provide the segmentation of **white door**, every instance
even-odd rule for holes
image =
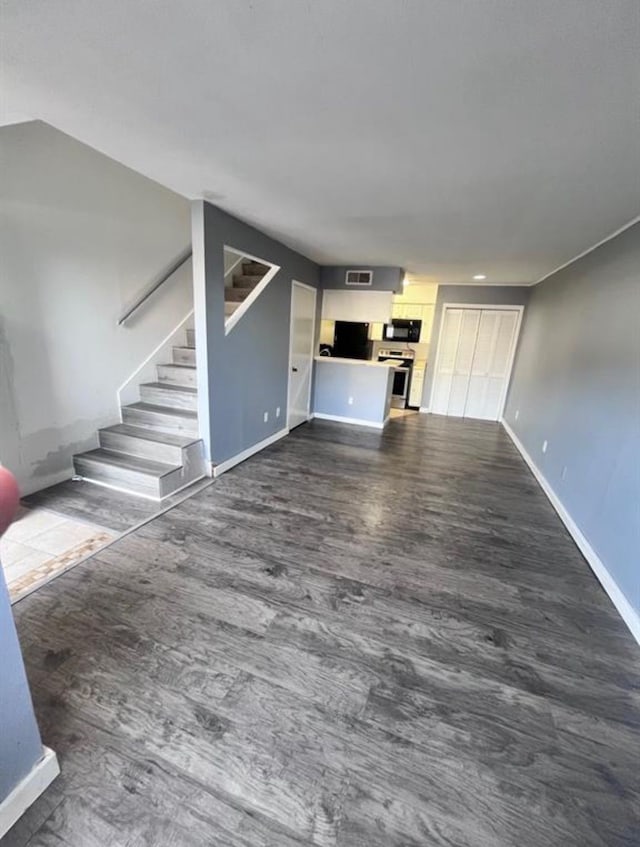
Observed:
[[[436,367],[431,408],[432,413],[497,421],[501,416],[509,380],[521,314],[519,309],[445,308]]]
[[[500,417],[507,387],[518,319],[518,313],[514,311],[498,310],[483,310],[481,314],[464,413],[464,416],[488,420],[496,420]]]
[[[291,429],[308,420],[310,416],[311,384],[314,348],[316,304],[316,290],[303,284],[293,281],[292,286],[290,341],[288,407],[288,415],[287,426]]]

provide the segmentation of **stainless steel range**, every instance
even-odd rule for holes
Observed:
[[[378,362],[388,362],[394,364],[394,373],[391,405],[395,408],[406,408],[408,400],[411,378],[415,355],[413,350],[406,348],[390,348],[378,350]]]

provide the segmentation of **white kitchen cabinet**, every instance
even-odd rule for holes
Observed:
[[[383,334],[383,328],[384,324],[379,322],[373,322],[370,326],[370,339],[376,341],[382,340]]]
[[[382,291],[348,291],[328,289],[323,292],[322,311],[321,316],[323,320],[362,322],[387,322],[392,309],[392,292]]]
[[[432,329],[435,309],[435,305],[430,304],[422,305],[422,317],[421,315],[422,324],[420,338],[420,343],[429,343],[431,338]]]
[[[409,406],[419,408],[422,404],[422,396],[424,381],[425,371],[424,367],[419,368],[414,366],[411,380],[409,396]]]

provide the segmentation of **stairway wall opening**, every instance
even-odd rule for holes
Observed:
[[[192,230],[194,285],[194,301],[198,373],[200,429],[208,459],[215,465],[220,465],[286,431],[291,291],[293,278],[316,288],[319,284],[319,268],[317,264],[258,230],[205,201],[195,201],[192,205]],[[230,245],[237,251],[278,266],[279,270],[229,333],[225,334],[225,274],[224,247]]]

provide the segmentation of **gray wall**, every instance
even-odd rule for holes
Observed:
[[[547,481],[636,612],[640,612],[640,225],[635,226],[533,288],[526,314],[504,416]],[[541,453],[542,441],[548,440],[547,453]]]
[[[240,453],[286,427],[289,356],[289,331],[292,279],[318,287],[318,265],[207,202],[197,201],[193,203],[194,294],[198,355],[198,380],[202,388],[209,387],[208,410],[200,410],[201,429],[211,461],[218,464]],[[223,249],[226,245],[278,265],[282,268],[227,336],[224,330],[224,302]],[[262,419],[265,411],[270,415],[267,423]],[[281,409],[280,419],[276,417],[276,407]],[[206,394],[200,390],[201,400]]]
[[[321,287],[325,289],[343,289],[351,291],[370,291],[374,290],[401,293],[403,286],[404,272],[402,268],[393,266],[370,266],[359,262],[348,266],[324,266],[320,268],[320,275]],[[372,286],[346,286],[345,281],[346,270],[373,270]]]
[[[429,407],[439,338],[443,307],[445,303],[502,305],[526,305],[529,299],[531,288],[522,286],[460,285],[439,285],[435,309],[433,325],[426,370],[423,391],[422,407]]]
[[[329,361],[316,362],[313,395],[313,413],[351,418],[374,423],[382,423],[389,414],[394,369],[353,363],[354,364]],[[349,404],[350,396],[354,402]]]
[[[4,577],[0,566],[0,751],[0,803],[10,794],[13,789],[31,770],[42,757],[43,750],[34,714]]]
[[[24,494],[71,476],[71,455],[97,445],[96,428],[118,421],[117,389],[192,308],[191,272],[188,265],[171,279],[124,329],[116,326],[123,309],[191,242],[188,201],[41,122],[33,122],[0,128],[0,344],[0,462],[14,471]]]

